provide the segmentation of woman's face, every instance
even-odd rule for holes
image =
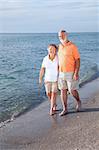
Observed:
[[[56,48],[54,46],[50,46],[49,49],[49,53],[50,57],[54,58],[56,54]]]

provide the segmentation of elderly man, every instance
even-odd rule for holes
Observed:
[[[78,51],[78,49],[75,44],[74,44],[70,41],[68,39],[68,35],[66,31],[65,30],[61,30],[58,34],[60,42],[61,42],[59,46],[58,52],[59,62],[59,83],[58,81],[59,88],[61,91],[61,98],[63,109],[61,113],[58,115],[62,116],[66,114],[67,112],[67,91],[69,91],[70,95],[71,93],[76,100],[77,102],[76,110],[79,111],[81,107],[81,102],[79,96],[79,94],[77,90],[79,88],[78,79],[79,81],[79,76],[80,60],[80,55]]]

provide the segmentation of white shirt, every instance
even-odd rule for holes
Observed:
[[[56,55],[53,61],[49,58],[49,55],[45,56],[42,63],[42,67],[45,68],[45,78],[44,76],[45,82],[47,81],[52,82],[56,82],[58,79],[58,56]]]

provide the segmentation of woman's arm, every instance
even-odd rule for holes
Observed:
[[[45,71],[45,68],[42,67],[40,70],[39,77],[39,84],[43,83],[42,82],[42,79],[44,75]]]

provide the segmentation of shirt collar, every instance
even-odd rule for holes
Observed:
[[[48,59],[53,62],[56,58],[56,54],[55,57],[52,61],[50,58],[48,53]]]

